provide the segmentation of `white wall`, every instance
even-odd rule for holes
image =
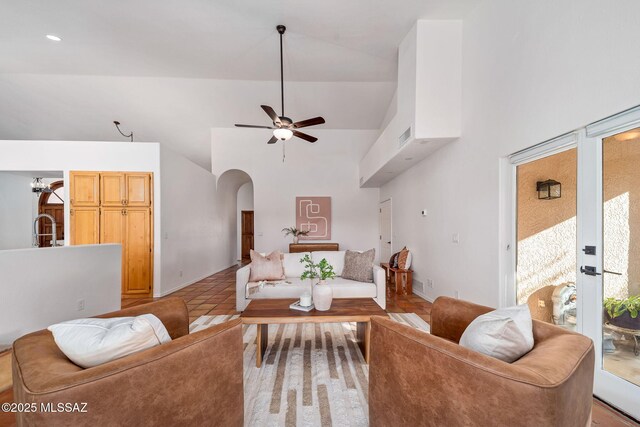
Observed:
[[[277,249],[288,252],[288,245],[292,239],[283,237],[282,228],[295,225],[295,196],[332,196],[332,229],[331,242],[338,242],[343,249],[365,249],[378,247],[378,189],[359,189],[357,164],[377,135],[377,131],[311,129],[307,131],[320,139],[314,145],[296,138],[286,142],[286,162],[282,163],[282,142],[271,145],[265,143],[271,137],[268,131],[245,129],[212,129],[212,157],[213,173],[219,176],[228,169],[238,169],[247,172],[252,179],[254,188],[255,242],[256,250],[269,251]]]
[[[57,322],[96,315],[120,309],[121,245],[87,245],[82,246],[51,248],[37,248],[0,251],[0,286],[2,293],[0,300],[0,343],[8,344],[24,334],[44,328]],[[84,310],[79,311],[78,300],[84,300]]]
[[[160,244],[161,228],[160,213],[161,209],[159,143],[104,142],[75,141],[0,141],[0,171],[63,171],[65,183],[69,182],[69,171],[77,170],[88,171],[111,171],[154,172],[154,294],[158,295],[161,291],[161,249]],[[65,225],[65,236],[70,236],[70,221],[66,220]],[[64,187],[65,200],[69,200],[69,186]],[[69,218],[69,204],[65,204],[65,219]]]
[[[247,182],[240,187],[237,194],[237,259],[241,260],[242,256],[241,251],[242,253],[242,211],[245,210],[250,211],[254,209],[253,198],[253,182]]]
[[[268,118],[260,108],[260,104],[279,105],[279,81],[234,80],[198,78],[174,78],[127,76],[0,73],[0,99],[12,101],[0,103],[0,139],[110,140],[126,141],[117,132],[111,120],[121,120],[123,131],[133,130],[137,141],[150,141],[159,142],[206,168],[210,168],[210,127],[231,127],[235,123],[269,124]],[[307,118],[322,115],[335,128],[375,129],[381,121],[386,107],[394,92],[395,82],[369,82],[291,81],[293,74],[287,75],[286,90],[287,114],[292,117]],[[272,57],[275,71],[277,63]]]
[[[500,190],[499,163],[504,156],[636,105],[640,99],[640,87],[637,80],[640,70],[640,29],[636,22],[640,12],[640,3],[632,0],[620,0],[612,7],[606,7],[598,0],[576,0],[556,1],[495,0],[480,3],[464,22],[463,51],[463,135],[461,139],[446,146],[380,189],[380,201],[393,196],[393,218],[394,250],[406,245],[414,252],[415,278],[424,282],[429,278],[434,280],[434,289],[427,289],[427,296],[454,295],[483,304],[497,306],[499,302],[499,258],[506,249],[499,247]],[[453,233],[460,233],[460,243],[452,243]],[[420,217],[421,209],[429,209],[428,218]]]
[[[162,199],[161,223],[162,227],[162,296],[210,275],[228,266],[219,243],[220,230],[216,222],[217,210],[216,193],[216,180],[214,175],[194,163],[164,147],[160,149],[160,167],[162,171],[161,193]]]
[[[6,172],[0,172],[0,250],[9,249],[28,248],[32,247],[32,226],[33,216],[32,207],[34,196],[30,189],[30,184],[32,179],[25,175]]]

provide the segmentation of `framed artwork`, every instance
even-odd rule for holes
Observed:
[[[299,237],[303,240],[331,240],[331,197],[313,197],[296,197],[296,228],[304,231],[309,230],[309,235]]]

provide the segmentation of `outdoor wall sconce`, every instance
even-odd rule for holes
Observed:
[[[536,188],[538,195],[538,199],[542,200],[546,200],[557,199],[561,197],[561,183],[551,179],[545,181],[540,181],[536,183]]]

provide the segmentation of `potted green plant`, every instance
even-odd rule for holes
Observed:
[[[301,276],[301,280],[312,279],[319,279],[319,282],[314,285],[312,293],[315,308],[320,311],[325,311],[329,310],[332,302],[333,295],[332,288],[326,284],[326,280],[335,278],[335,273],[332,265],[324,258],[319,263],[314,264],[310,256],[307,254],[299,261],[305,264],[305,270]]]
[[[309,234],[309,230],[299,230],[295,227],[290,227],[286,228],[283,228],[281,231],[285,233],[285,237],[291,235],[293,236],[293,244],[297,244],[299,240],[299,236],[305,236]]]
[[[640,330],[640,294],[623,299],[611,298],[606,298],[604,302],[604,316],[610,324],[627,329]]]

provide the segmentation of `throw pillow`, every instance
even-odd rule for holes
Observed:
[[[459,344],[464,347],[510,363],[515,361],[531,350],[534,344],[531,315],[527,304],[495,310],[478,317],[471,322],[462,334]]]
[[[373,263],[375,256],[375,249],[371,249],[361,253],[360,252],[347,250],[345,253],[344,267],[342,273],[342,278],[363,282],[373,282]]]
[[[63,322],[49,326],[48,330],[52,332],[55,342],[60,349],[73,363],[84,368],[92,367],[171,341],[169,334],[160,319],[150,313],[135,317],[126,317],[99,319],[95,318],[80,319]]]
[[[392,268],[398,268],[398,260],[400,253],[398,252],[399,253],[394,253],[391,257],[389,262],[389,266]]]
[[[285,278],[281,253],[279,251],[275,251],[265,256],[255,251],[251,250],[250,252],[251,262],[249,283],[250,282],[281,280]]]
[[[397,267],[401,269],[407,270],[410,268],[412,260],[412,256],[409,250],[405,247],[399,252],[397,260]]]

